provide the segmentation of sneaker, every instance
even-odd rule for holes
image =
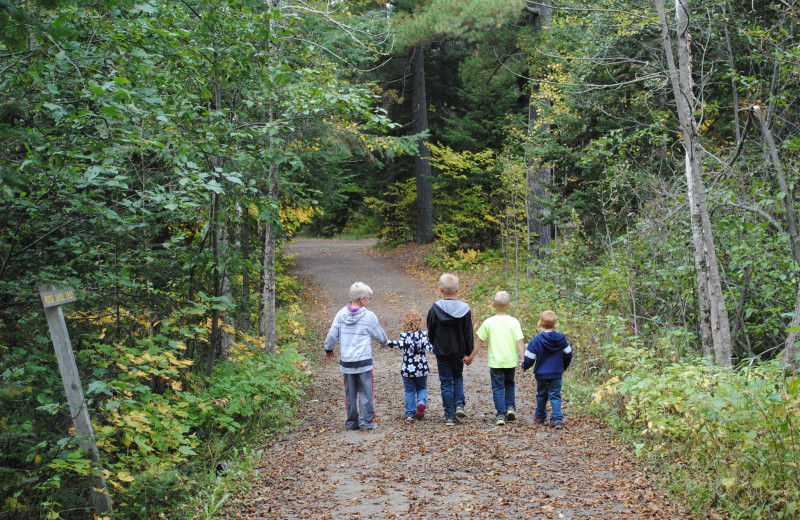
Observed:
[[[545,419],[537,417],[534,417],[534,423],[538,425],[542,425],[542,426],[546,425],[546,423]]]
[[[447,417],[445,420],[445,425],[448,426],[454,426],[457,422],[457,418],[455,417]]]
[[[463,406],[459,406],[457,407],[456,408],[456,416],[459,418],[467,418],[467,415],[465,411],[464,410]]]
[[[504,426],[506,425],[506,421],[504,416],[502,415],[498,415],[496,419],[496,426]]]
[[[424,418],[424,416],[426,408],[425,404],[421,402],[420,401],[417,405],[415,415],[416,420],[420,420]]]
[[[562,421],[560,420],[553,420],[551,423],[552,427],[555,429],[560,430],[562,427]]]
[[[414,417],[406,417],[405,422],[407,424],[413,423],[414,421]]]
[[[506,420],[510,422],[516,420],[517,417],[514,409],[508,409],[506,413]]]

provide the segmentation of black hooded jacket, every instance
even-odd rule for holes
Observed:
[[[443,357],[463,357],[471,354],[474,347],[474,335],[470,308],[465,302],[448,298],[439,300],[433,304],[427,316],[428,337],[436,355]]]

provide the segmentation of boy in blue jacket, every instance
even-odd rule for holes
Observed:
[[[573,357],[572,349],[565,336],[555,331],[557,323],[557,315],[551,310],[546,310],[541,313],[537,326],[541,329],[540,333],[531,340],[525,353],[521,367],[524,371],[534,365],[534,374],[537,384],[537,405],[533,422],[546,426],[546,405],[549,398],[551,408],[550,425],[556,429],[561,429],[563,420],[561,391],[563,374],[569,366]]]

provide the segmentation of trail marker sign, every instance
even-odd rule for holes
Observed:
[[[100,459],[77,368],[61,305],[76,301],[74,288],[58,289],[51,285],[41,285],[39,289],[54,347],[76,434],[82,451],[94,462],[91,480],[91,492],[95,511],[99,517],[112,515],[112,507],[106,484],[98,466]]]

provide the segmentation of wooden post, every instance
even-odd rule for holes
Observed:
[[[91,479],[91,492],[95,511],[98,516],[109,516],[113,515],[110,498],[104,478],[95,472],[100,459],[94,436],[91,422],[85,402],[81,384],[61,305],[76,301],[74,289],[69,288],[60,290],[51,285],[41,285],[39,289],[54,347],[75,430],[81,449],[94,463]]]

